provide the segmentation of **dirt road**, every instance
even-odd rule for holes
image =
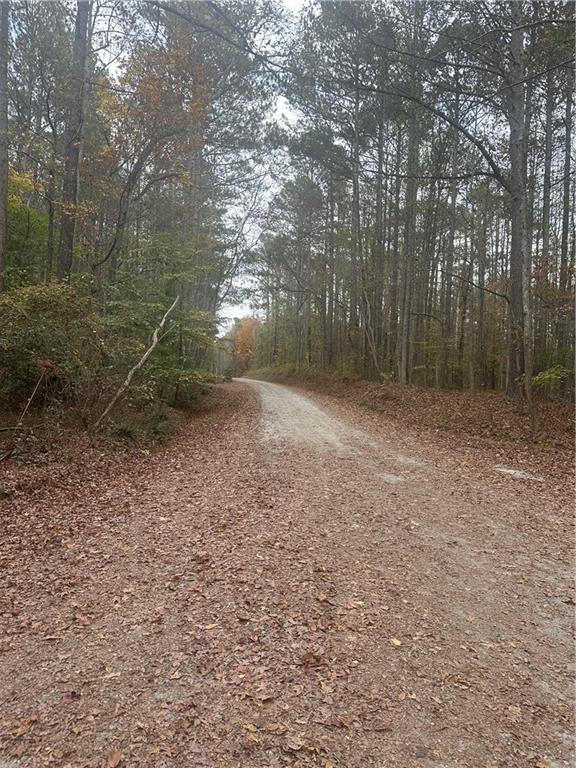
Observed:
[[[191,424],[188,433],[143,465],[79,488],[72,498],[61,498],[62,517],[50,550],[23,558],[22,519],[42,523],[47,498],[40,490],[33,499],[13,497],[3,552],[2,629],[0,649],[0,767],[51,766],[114,768],[121,766],[229,767],[318,766],[325,768],[510,768],[566,768],[572,764],[572,680],[571,511],[561,504],[566,492],[535,467],[502,466],[500,456],[459,443],[449,444],[382,421],[325,397],[312,399],[274,384],[236,381],[214,391],[211,410]],[[534,480],[500,472],[497,467],[528,473]]]

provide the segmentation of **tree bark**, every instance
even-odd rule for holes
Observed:
[[[450,181],[449,192],[449,225],[444,292],[443,325],[442,360],[441,382],[443,387],[448,387],[452,384],[453,374],[450,351],[454,332],[454,313],[452,305],[452,296],[453,290],[451,274],[454,267],[456,223],[456,212],[458,192],[458,183],[455,177],[458,173],[459,151],[459,131],[453,127],[451,141],[451,174],[454,178]],[[456,92],[454,108],[454,119],[459,122],[460,116],[460,95]],[[456,70],[456,87],[458,87],[458,70]]]
[[[535,354],[539,355],[535,365],[541,368],[546,368],[548,339],[548,312],[546,302],[542,301],[542,297],[549,283],[551,268],[550,248],[551,198],[551,178],[553,127],[555,99],[555,93],[553,73],[549,71],[546,84],[544,169],[541,231],[542,243],[537,275],[538,295],[537,318],[535,326]]]
[[[568,73],[566,91],[565,130],[564,157],[564,170],[562,225],[560,270],[559,279],[559,287],[561,292],[565,292],[569,283],[568,266],[568,251],[571,205],[571,153],[573,96],[574,82],[574,71],[571,66]]]
[[[82,156],[82,151],[86,89],[86,75],[88,56],[91,4],[90,0],[78,0],[76,17],[71,80],[72,99],[68,116],[65,138],[65,155],[58,271],[58,280],[68,282],[72,268],[78,209],[80,185],[80,167]]]
[[[391,237],[391,266],[388,299],[386,350],[386,365],[388,373],[394,371],[397,367],[398,306],[398,285],[400,254],[400,227],[401,177],[399,173],[395,179],[393,211],[393,233]],[[400,168],[403,144],[401,131],[399,129],[397,137],[395,157],[395,168]]]
[[[8,110],[7,87],[8,59],[9,27],[9,2],[0,2],[0,292],[4,290],[5,286],[7,230],[8,165]]]
[[[414,265],[416,258],[416,206],[418,190],[418,183],[416,179],[418,171],[419,156],[418,147],[419,140],[416,120],[409,126],[407,173],[408,177],[406,190],[404,247],[402,271],[401,296],[401,306],[398,349],[399,353],[398,366],[398,377],[401,384],[410,383],[411,376],[410,365],[410,336]]]
[[[352,220],[352,256],[351,267],[350,320],[351,334],[354,332],[359,323],[358,310],[359,295],[358,288],[358,274],[360,278],[360,291],[363,295],[364,286],[362,263],[362,239],[360,209],[360,162],[359,139],[359,124],[360,94],[358,84],[358,68],[356,65],[355,73],[354,109],[353,126],[352,165],[352,208],[351,212]]]
[[[511,36],[509,80],[507,114],[509,125],[509,137],[511,204],[510,284],[510,310],[506,392],[509,397],[519,398],[521,393],[520,377],[524,372],[524,299],[523,292],[526,239],[525,118],[525,91],[524,32],[521,28],[523,18],[522,3],[512,3],[511,12],[514,27]]]
[[[420,137],[419,123],[414,105],[409,112],[407,159],[407,177],[405,205],[404,247],[402,273],[398,354],[398,377],[401,384],[409,384],[411,379],[411,356],[410,341],[414,266],[416,262],[416,225],[418,189],[418,171],[420,155],[419,151]],[[420,38],[424,9],[424,3],[416,2],[413,5],[413,23],[410,42],[410,53],[418,53],[420,46]],[[416,74],[414,60],[411,62],[411,96],[416,99],[421,89]]]

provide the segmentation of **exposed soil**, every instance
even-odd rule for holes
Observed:
[[[7,532],[2,543],[0,622],[0,767],[51,766],[114,768],[118,766],[247,767],[282,766],[440,768],[566,768],[573,763],[572,726],[572,503],[564,461],[468,440],[443,437],[325,394],[306,401],[296,393],[270,384],[236,383],[215,387],[205,410],[164,451],[103,466],[77,483],[57,482],[49,487],[13,488],[17,471],[8,465],[8,494],[0,501]],[[523,470],[540,479],[524,480],[496,468]]]

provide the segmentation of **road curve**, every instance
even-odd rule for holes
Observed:
[[[311,398],[279,384],[250,379],[240,379],[257,390],[261,400],[263,439],[267,442],[283,445],[295,445],[318,452],[336,454],[342,457],[353,457],[374,468],[380,479],[392,484],[404,482],[409,478],[411,470],[416,470],[424,466],[422,461],[383,444],[365,432],[328,413],[313,402]]]

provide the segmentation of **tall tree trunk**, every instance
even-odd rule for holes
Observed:
[[[73,52],[71,88],[72,94],[65,135],[65,155],[58,271],[58,278],[62,281],[69,280],[72,266],[80,187],[80,168],[82,153],[86,87],[86,74],[88,55],[91,2],[87,0],[78,0],[77,7]]]
[[[334,359],[334,273],[335,269],[334,258],[334,215],[335,211],[334,194],[334,183],[332,175],[330,173],[327,207],[326,256],[326,260],[327,320],[326,318],[327,330],[325,344],[326,363],[328,368],[333,367]]]
[[[510,84],[508,90],[509,147],[511,175],[511,233],[510,256],[510,310],[509,337],[506,392],[510,397],[519,398],[521,393],[520,377],[525,372],[524,347],[524,299],[523,292],[524,272],[524,263],[526,252],[526,183],[525,172],[526,168],[525,155],[525,93],[524,30],[520,28],[524,17],[521,2],[511,4],[511,14],[514,28],[511,34],[511,65],[509,71]]]
[[[549,251],[550,229],[551,172],[552,153],[554,98],[555,92],[553,75],[550,71],[547,78],[546,95],[545,118],[545,142],[544,165],[543,194],[542,221],[542,252],[541,256],[542,268],[544,276],[547,280],[549,272],[549,265],[550,255]]]
[[[411,359],[410,340],[414,266],[416,262],[416,208],[418,192],[418,176],[420,133],[416,110],[412,104],[409,113],[407,163],[407,177],[405,208],[405,224],[400,311],[398,377],[401,384],[410,383],[411,375],[410,357]],[[424,9],[424,3],[416,1],[413,5],[413,18],[410,42],[410,53],[417,53],[420,47],[420,38]],[[414,59],[411,63],[411,89],[414,96],[418,95],[420,88],[416,73]]]
[[[460,287],[460,318],[457,324],[458,328],[458,334],[456,343],[457,363],[454,377],[456,386],[460,389],[464,389],[465,381],[464,359],[465,355],[465,344],[468,307],[470,292],[470,285],[473,275],[473,246],[471,242],[470,247],[470,255],[468,267],[465,273],[465,278]],[[468,250],[468,238],[465,236],[464,245],[464,259]]]
[[[525,92],[524,127],[522,157],[524,166],[523,171],[525,203],[524,224],[524,231],[522,247],[523,260],[522,269],[523,318],[524,322],[523,333],[524,372],[524,391],[530,415],[532,432],[535,433],[537,429],[537,416],[533,393],[532,381],[533,375],[533,308],[532,285],[532,244],[534,179],[529,179],[528,173],[529,139],[533,109],[534,79],[528,79]],[[534,47],[536,38],[536,29],[532,26],[530,34],[530,45]],[[522,72],[526,76],[526,67],[523,60]],[[517,21],[522,22],[522,17],[520,13]]]
[[[352,250],[352,265],[350,282],[351,286],[350,299],[350,320],[351,332],[353,335],[359,322],[358,313],[359,294],[358,289],[358,274],[360,278],[360,294],[363,290],[361,225],[360,212],[360,160],[359,137],[359,122],[360,94],[358,80],[358,66],[356,65],[354,75],[355,80],[354,103],[354,129],[352,152]]]
[[[478,292],[478,313],[477,334],[474,346],[475,356],[475,372],[482,388],[486,388],[487,382],[486,348],[485,339],[485,291],[484,291],[486,275],[488,212],[488,186],[485,185],[484,190],[480,229],[480,236],[478,246],[478,284],[480,289]]]
[[[385,189],[383,184],[384,178],[384,100],[381,96],[378,111],[377,158],[377,171],[375,197],[375,230],[372,247],[372,264],[373,268],[372,283],[370,293],[372,326],[373,326],[373,339],[377,352],[378,359],[381,359],[383,326],[382,312],[383,308],[384,272],[384,211]]]
[[[545,123],[545,141],[542,216],[541,229],[542,241],[540,261],[537,275],[538,293],[541,298],[549,282],[551,268],[550,257],[550,227],[551,175],[554,109],[555,103],[555,93],[553,73],[549,71],[546,86]],[[548,315],[545,301],[539,300],[538,313],[535,331],[535,349],[540,358],[535,363],[541,367],[545,367],[547,358],[547,337]]]
[[[402,149],[403,143],[401,130],[399,130],[396,143],[395,166],[398,172],[395,181],[393,213],[393,234],[391,238],[391,260],[390,280],[388,298],[388,330],[386,348],[387,372],[392,372],[397,369],[397,346],[398,324],[398,285],[400,254],[399,240],[400,232],[400,225],[401,177],[399,172],[401,165]]]
[[[452,304],[453,282],[452,274],[454,270],[455,250],[456,216],[458,189],[458,183],[455,177],[458,173],[460,137],[459,132],[455,127],[452,132],[451,143],[451,154],[450,173],[454,178],[450,181],[449,194],[449,227],[446,257],[446,268],[444,276],[443,337],[442,351],[443,355],[441,377],[442,387],[448,387],[452,384],[453,374],[450,355],[454,332],[454,312]],[[460,95],[456,92],[454,107],[454,118],[457,122],[460,118]],[[456,70],[456,86],[458,89],[458,70]]]
[[[401,308],[399,346],[399,363],[398,375],[400,383],[405,384],[410,383],[410,335],[414,266],[416,259],[416,207],[418,187],[417,178],[419,157],[418,148],[419,140],[416,120],[409,127],[407,173],[408,177],[406,191],[405,226],[401,292]]]
[[[563,193],[562,216],[561,253],[559,277],[559,287],[561,292],[566,291],[568,284],[568,254],[571,205],[571,155],[572,121],[574,78],[574,71],[571,66],[568,72],[566,92],[565,127]]]
[[[48,283],[52,278],[53,264],[54,260],[55,220],[55,207],[54,202],[56,190],[55,179],[55,173],[53,165],[49,171],[49,178],[46,197],[47,197],[47,207],[48,223],[46,247],[46,257],[44,273],[44,282]]]
[[[560,258],[558,280],[559,297],[561,304],[568,298],[566,294],[570,283],[569,260],[569,239],[571,215],[572,171],[572,127],[574,76],[574,68],[570,67],[567,74],[566,91],[566,104],[564,118],[564,127],[565,133],[564,146],[561,240],[560,247]],[[555,322],[556,347],[558,354],[558,359],[564,361],[568,368],[572,366],[572,359],[568,351],[569,345],[569,338],[570,320],[561,311]]]
[[[0,133],[0,292],[4,290],[5,286],[7,232],[8,157],[8,110],[7,87],[9,28],[9,2],[1,2],[0,7]]]

